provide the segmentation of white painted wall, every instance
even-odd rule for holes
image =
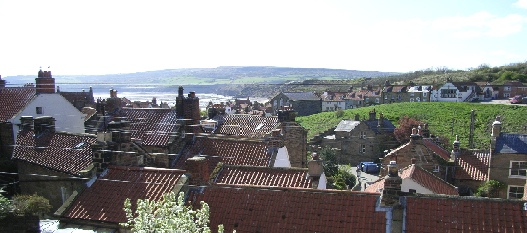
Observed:
[[[473,91],[474,90],[470,89],[465,92],[461,92],[451,83],[447,83],[437,90],[432,90],[431,94],[430,101],[443,102],[462,102],[470,96]],[[442,98],[441,95],[441,90],[443,90],[444,89],[454,89],[456,90],[455,94],[455,98]]]
[[[288,152],[286,147],[285,146],[283,147],[278,149],[278,151],[275,162],[273,167],[285,167],[290,168],[291,166],[289,157]]]
[[[322,101],[322,111],[324,112],[331,111],[335,111],[339,109],[343,109],[342,110],[346,109],[346,104],[344,100],[340,101]],[[334,108],[337,107],[337,109]]]
[[[56,131],[63,131],[73,133],[85,133],[84,122],[84,115],[62,96],[59,94],[55,93],[53,94],[40,94],[13,118],[9,120],[13,125],[14,139],[16,139],[19,130],[20,118],[23,116],[33,116],[33,118],[45,116],[50,116],[54,118]],[[42,114],[36,114],[36,107],[42,107],[43,111]]]
[[[413,189],[416,190],[416,193],[423,194],[434,194],[432,191],[426,188],[414,181],[410,178],[407,178],[402,180],[401,189],[401,191],[405,192],[409,192],[409,189]]]

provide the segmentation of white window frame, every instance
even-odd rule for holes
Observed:
[[[527,179],[527,161],[510,161],[509,172],[509,178],[516,178]],[[515,171],[518,171],[518,174],[513,174],[513,166],[516,166]],[[522,169],[525,173],[525,175],[520,175],[520,171],[522,171]],[[524,168],[521,167],[521,163],[523,163]],[[517,163],[516,165],[514,164]]]
[[[511,86],[505,86],[504,89],[504,91],[511,91]]]
[[[434,172],[440,172],[440,165],[435,165],[433,171]]]
[[[366,145],[365,144],[361,144],[360,154],[361,153],[365,153],[366,151]]]
[[[423,97],[427,97],[427,92],[423,92]]]
[[[525,187],[524,186],[508,185],[507,192],[507,199],[521,199],[523,198],[524,190]],[[520,189],[522,190],[515,190],[518,192],[511,192],[511,188]],[[512,197],[511,194],[512,193],[518,194],[517,195],[517,196]]]
[[[506,98],[510,98],[510,93],[504,93],[504,97]]]
[[[375,103],[379,103],[380,102],[379,98],[376,98],[375,101]]]

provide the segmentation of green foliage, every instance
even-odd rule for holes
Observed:
[[[308,130],[308,138],[311,138],[336,126],[342,119],[353,119],[355,114],[359,114],[361,119],[367,118],[369,112],[375,108],[377,113],[383,113],[385,118],[388,119],[397,126],[397,122],[402,118],[406,116],[428,123],[431,134],[448,138],[448,141],[455,141],[455,135],[459,135],[462,147],[468,147],[468,143],[470,124],[470,116],[471,110],[475,110],[475,129],[474,138],[475,148],[483,149],[490,146],[491,125],[497,115],[500,115],[502,119],[502,132],[527,133],[524,120],[527,113],[527,108],[523,106],[513,105],[500,105],[490,104],[468,103],[434,102],[413,102],[409,103],[403,103],[385,104],[372,107],[367,107],[345,110],[343,117],[336,117],[333,112],[327,112],[296,118],[297,122]]]
[[[352,173],[351,172],[351,166],[347,165],[341,165],[343,166],[339,166],[339,171],[338,176],[342,178],[347,186],[350,188],[353,188],[356,184],[357,180],[356,176]]]
[[[475,195],[480,197],[484,197],[495,198],[499,197],[499,190],[506,186],[502,183],[498,181],[494,180],[491,180],[487,181],[479,187],[478,188]]]
[[[333,150],[329,147],[324,147],[320,152],[320,158],[324,161],[323,166],[325,175],[328,177],[335,177],[338,173],[338,168],[336,158],[336,154],[334,150]]]
[[[47,214],[51,210],[52,206],[49,204],[49,200],[43,197],[36,194],[31,195],[20,195],[14,196],[12,204],[13,204],[14,213],[18,215],[26,215],[30,214],[35,215]]]
[[[147,199],[143,200],[137,199],[137,208],[134,214],[132,210],[132,205],[130,199],[126,199],[123,208],[126,214],[127,219],[127,223],[122,223],[121,225],[132,230],[134,232],[200,232],[207,233],[211,232],[209,225],[209,207],[207,203],[201,202],[201,208],[197,210],[193,210],[191,206],[184,205],[184,195],[181,191],[178,196],[174,191],[164,195],[160,201],[152,201]],[[219,225],[219,232],[223,232],[223,226]]]
[[[338,118],[342,118],[344,115],[344,111],[341,109],[337,110],[335,113],[335,117]]]
[[[5,218],[10,212],[12,208],[12,206],[11,201],[2,195],[0,195],[0,219]]]

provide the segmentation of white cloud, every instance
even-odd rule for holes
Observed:
[[[515,3],[514,4],[514,5],[520,8],[522,8],[527,9],[527,0],[519,0]]]
[[[511,14],[501,17],[484,11],[468,16],[442,17],[431,22],[433,27],[439,30],[443,30],[445,33],[449,33],[453,38],[464,39],[470,39],[483,36],[498,37],[506,37],[521,31],[523,25],[527,22],[527,18],[517,14]]]

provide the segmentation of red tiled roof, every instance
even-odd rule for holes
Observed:
[[[221,119],[217,120],[220,124],[219,127],[215,130],[215,134],[236,135],[253,138],[260,138],[266,136],[264,135],[270,134],[272,130],[277,128],[279,124],[277,117],[264,117],[255,115],[239,114],[230,114]]]
[[[411,233],[434,232],[527,232],[527,215],[523,208],[523,201],[515,201],[499,199],[477,198],[443,198],[435,196],[433,197],[406,197],[406,232]]]
[[[45,133],[35,138],[33,131],[25,130],[27,131],[20,131],[17,136],[17,144],[14,149],[13,155],[13,159],[21,160],[48,168],[49,169],[73,175],[79,175],[79,172],[85,169],[92,164],[93,156],[91,145],[96,143],[96,137],[92,135],[80,135],[65,133]]]
[[[468,153],[461,153],[456,160],[456,166],[455,179],[465,179],[482,181],[486,181],[488,178],[489,161],[490,157],[490,151],[472,151]]]
[[[423,142],[425,146],[431,150],[437,155],[444,159],[446,161],[448,161],[450,158],[450,153],[446,150],[440,146],[433,142],[433,139],[427,138],[423,138]]]
[[[26,107],[27,104],[35,97],[36,93],[35,88],[34,87],[30,88],[0,88],[0,122],[4,122],[10,119]]]
[[[134,211],[138,199],[158,200],[165,194],[173,190],[184,171],[173,169],[130,167],[122,167],[110,166],[107,174],[95,181],[93,185],[80,194],[74,202],[67,209],[63,217],[67,218],[117,223],[122,223],[127,221],[123,208],[125,199],[130,198]]]
[[[222,187],[214,186],[205,188],[203,194],[196,194],[191,200],[196,204],[203,200],[210,206],[210,224],[212,232],[216,232],[218,224],[223,224],[226,232],[232,232],[235,228],[237,232],[362,232],[385,232],[386,212],[374,211],[380,195],[348,191],[301,189],[267,189]]]
[[[142,109],[123,108],[119,113],[119,117],[126,117],[126,121],[130,121],[130,131],[132,132],[131,137],[142,140],[143,145],[148,146],[166,146],[169,141],[170,135],[174,133],[178,127],[176,114],[175,110],[154,108]]]
[[[430,190],[436,194],[458,195],[456,187],[446,182],[438,177],[418,166],[412,165],[402,170],[400,177],[403,179],[410,178],[417,183],[426,188]]]
[[[367,189],[363,190],[366,192],[382,193],[382,191],[384,188],[385,183],[385,179],[383,178],[381,178],[376,181],[365,188]]]
[[[265,167],[241,166],[223,165],[214,182],[217,184],[238,185],[251,185],[255,186],[278,187],[311,188],[311,179],[308,178],[308,170],[300,168],[275,168]]]
[[[186,159],[198,155],[204,155],[209,156],[209,160],[211,164],[211,167],[215,167],[218,161],[226,164],[235,165],[260,166],[269,166],[271,161],[271,155],[267,153],[267,142],[262,141],[258,141],[225,139],[205,137],[197,137],[195,141],[192,145],[187,146],[178,160],[175,166],[177,168],[183,169]]]

